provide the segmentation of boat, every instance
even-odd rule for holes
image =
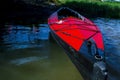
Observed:
[[[52,35],[57,42],[65,51],[69,57],[75,65],[80,72],[84,78],[86,80],[106,80],[107,76],[107,71],[105,63],[104,54],[105,56],[104,49],[104,44],[101,31],[100,30],[93,22],[80,14],[76,11],[67,7],[61,7],[61,8],[54,12],[48,19],[48,24]]]

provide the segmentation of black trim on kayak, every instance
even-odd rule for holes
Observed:
[[[83,76],[84,80],[107,80],[107,74],[106,65],[103,59],[105,57],[104,55],[104,51],[100,49],[96,46],[96,44],[92,38],[94,36],[98,33],[100,32],[96,26],[96,30],[95,33],[88,38],[87,39],[83,39],[81,40],[85,40],[84,41],[79,49],[80,50],[75,50],[73,47],[68,44],[57,35],[57,34],[55,33],[59,31],[65,35],[73,37],[79,39],[82,39],[80,38],[78,37],[68,33],[69,32],[62,32],[67,29],[68,30],[67,28],[63,28],[55,30],[52,30],[51,28],[51,33],[54,38],[57,42],[65,51],[67,55],[68,55],[71,60],[75,65],[81,74]],[[62,22],[61,18],[62,19],[64,20],[62,21],[68,21],[64,19],[64,17],[66,18],[71,16],[84,20],[84,21],[88,21],[88,23],[86,22],[86,24],[91,25],[93,25],[93,23],[87,19],[86,18],[80,15],[80,14],[73,10],[65,7],[63,7],[59,9],[56,13],[57,14],[56,19],[58,16],[58,18],[60,22],[55,22],[48,24],[52,26],[52,24],[58,24],[58,26]],[[89,30],[87,27],[86,29],[83,25],[81,26],[85,28],[81,28],[82,29]],[[70,24],[66,24],[68,25],[72,25],[71,22]],[[80,28],[74,28],[76,29],[80,29]],[[69,30],[73,30],[72,28]],[[91,30],[89,31],[93,31],[95,30]],[[74,19],[72,20],[77,20],[75,19]],[[65,25],[64,23],[63,27]],[[79,21],[78,19],[77,21]],[[76,25],[78,25],[77,23]],[[80,23],[79,25],[81,25]]]
[[[83,76],[84,80],[93,80],[93,75],[95,75],[93,72],[94,68],[94,64],[97,62],[99,62],[96,58],[95,60],[95,56],[94,56],[87,52],[89,51],[86,49],[82,51],[86,51],[86,54],[85,52],[83,53],[80,51],[84,48],[81,48],[81,50],[77,51],[71,47],[61,39],[52,31],[51,32],[51,33],[53,37],[57,42],[64,50],[71,60],[81,74]],[[81,46],[85,47],[86,43],[82,43],[84,44]],[[100,80],[102,80],[101,78]]]

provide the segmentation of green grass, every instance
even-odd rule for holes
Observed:
[[[59,6],[60,7],[64,6],[69,7],[77,11],[81,14],[85,16],[94,18],[95,17],[99,17],[114,18],[120,18],[120,3],[118,2],[102,2],[98,0],[54,0],[56,1],[55,4],[56,2]]]

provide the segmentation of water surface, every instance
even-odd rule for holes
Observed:
[[[94,21],[96,25],[98,25],[103,35],[103,36],[105,47],[106,62],[107,64],[108,72],[112,80],[120,80],[120,21],[119,19],[115,20],[117,19],[111,19],[97,18],[99,19],[95,19]]]
[[[47,34],[48,30],[49,32],[48,28],[40,30],[42,28],[33,26],[33,27],[17,25],[3,25],[1,29],[0,27],[0,80],[83,80],[83,77],[82,79],[81,75],[68,57],[65,53],[62,48],[53,41],[49,40],[48,39],[49,34]],[[103,35],[104,42],[105,46],[105,49],[106,61],[109,74],[112,80],[118,80],[120,79],[119,75],[120,75],[120,36],[119,37],[120,31],[120,20],[108,19],[100,18],[98,18],[94,20],[93,21],[100,29]]]
[[[53,41],[47,40],[47,38],[40,37],[40,30],[35,28],[31,28],[26,26],[21,26],[15,25],[17,26],[9,25],[10,26],[6,25],[8,26],[4,28],[1,28],[0,37],[1,42],[0,45],[0,80],[83,80],[79,72],[68,57],[60,47]],[[46,32],[45,30],[42,32]]]

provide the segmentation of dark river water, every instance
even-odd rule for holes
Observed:
[[[98,25],[103,35],[104,42],[105,46],[105,49],[106,61],[109,75],[111,76],[111,80],[120,80],[120,20],[114,20],[116,19],[109,20],[111,19],[97,18],[99,19],[95,19],[94,22],[97,26]]]
[[[0,32],[0,80],[83,80],[82,76],[68,57],[60,46],[56,44],[57,43],[52,40],[48,39],[50,35],[49,36],[49,31],[48,27],[42,27],[47,25],[39,25],[40,27],[35,27],[33,24],[33,27],[17,25],[2,25],[4,26],[0,26],[1,27]],[[105,47],[106,57],[107,64],[109,69],[110,69],[110,75],[113,75],[113,80],[119,80],[120,78],[118,77],[120,74],[120,35],[119,37],[120,31],[120,20],[113,20],[101,18],[98,18],[92,21],[96,23],[95,24],[99,26],[103,35]]]
[[[73,64],[68,57],[60,47],[53,41],[48,40],[49,33],[48,35],[49,29],[45,27],[39,28],[37,28],[33,26],[32,28],[25,26],[15,25],[17,26],[9,25],[4,25],[5,28],[1,28],[0,35],[0,41],[1,39],[0,48],[0,80],[83,80],[79,72]],[[3,27],[2,25],[1,27]]]

